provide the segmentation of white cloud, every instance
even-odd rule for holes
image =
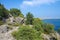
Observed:
[[[23,1],[22,4],[23,6],[26,5],[32,6],[37,5],[47,4],[54,3],[57,1],[60,1],[60,0],[34,0],[30,1]]]
[[[23,4],[28,5],[32,5],[33,3],[29,1],[24,1]]]

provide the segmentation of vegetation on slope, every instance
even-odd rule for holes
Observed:
[[[29,24],[32,25],[34,20],[33,17],[34,17],[29,11],[27,15],[26,16],[26,20],[27,18],[26,23],[28,26]]]
[[[18,30],[18,31],[15,31],[12,33],[13,37],[15,37],[17,40],[42,40],[41,36],[40,36],[41,34],[40,35],[38,33],[37,31],[29,26],[21,26]],[[39,35],[39,36],[38,35]]]
[[[10,15],[9,14],[13,15],[11,16],[15,16],[18,17],[16,16],[24,17],[24,16],[19,9],[13,8],[10,9],[10,11],[8,10],[0,3],[0,20],[2,20],[4,18],[8,18]]]
[[[14,17],[20,17],[24,18],[24,16],[20,10],[15,8],[10,8],[12,9],[8,10],[4,7],[5,6],[0,3],[0,25],[4,24],[7,18],[8,18],[12,15]]]
[[[8,18],[8,17],[9,13],[8,15],[9,11],[1,4],[0,5],[0,20],[2,20],[4,18]]]
[[[13,8],[10,9],[10,14],[15,17],[20,16],[20,17],[24,17],[24,16],[19,9]]]
[[[27,25],[23,26],[19,26],[21,27],[16,31],[12,32],[12,36],[15,38],[17,39],[15,40],[43,40],[41,36],[42,33],[44,33],[48,34],[54,31],[54,26],[50,24],[46,23],[45,23],[41,20],[38,18],[34,18],[34,17],[29,11],[28,14],[26,16],[26,20],[25,24]],[[2,18],[8,18],[9,17],[9,13],[14,17],[19,17],[17,16],[21,17],[24,17],[20,10],[15,8],[10,9],[10,11],[5,8],[1,3],[0,5],[0,20],[4,19]],[[3,22],[1,20],[0,24],[2,23],[3,25]],[[28,26],[31,25],[33,26]],[[16,25],[15,24],[15,26],[16,26]]]
[[[50,24],[45,23],[41,20],[39,18],[35,18],[31,19],[30,17],[31,17],[30,13],[28,13],[29,15],[28,17],[28,14],[26,19],[28,19],[26,21],[28,24],[24,25],[26,26],[20,26],[20,28],[16,31],[15,31],[12,33],[13,37],[17,39],[18,40],[43,40],[43,38],[41,36],[42,33],[48,34],[53,32],[54,30],[54,26]],[[31,21],[30,20],[34,21],[31,23],[33,24],[30,23]],[[32,26],[28,26],[28,25],[29,24],[29,25],[33,25]]]

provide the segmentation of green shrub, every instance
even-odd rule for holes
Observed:
[[[21,24],[15,23],[14,22],[13,26],[19,26]]]
[[[54,25],[50,24],[45,24],[43,28],[45,33],[49,33],[48,34],[53,32],[54,30]]]
[[[34,18],[33,25],[34,25],[33,29],[34,28],[38,31],[45,33],[49,33],[48,34],[54,31],[54,25],[46,23],[45,23],[41,20],[38,18]]]
[[[16,31],[12,33],[13,37],[14,37],[18,40],[42,40],[42,38],[40,37],[38,37],[38,31],[37,31],[34,29],[28,26],[23,26],[19,28],[17,32]]]
[[[9,25],[8,28],[9,30],[13,29],[13,26]]]
[[[33,25],[38,25],[38,24],[42,25],[43,24],[42,20],[41,20],[38,18],[34,18]]]
[[[33,25],[35,26],[33,28],[38,31],[44,32],[43,31],[43,27],[42,29],[43,22],[38,18],[34,18]]]
[[[14,31],[11,33],[14,38],[16,38],[17,34],[17,31]]]
[[[43,32],[43,29],[39,23],[38,25],[34,25],[34,27],[33,28],[39,32],[39,31]]]
[[[23,18],[24,18],[24,15],[22,14],[18,15]]]
[[[0,25],[3,25],[5,23],[2,21],[0,21]]]
[[[60,28],[58,28],[57,32],[60,34]]]
[[[19,17],[24,17],[24,16],[19,9],[15,8],[11,8],[10,10],[10,14],[15,17],[21,16]]]
[[[8,25],[15,26],[19,26],[20,24],[19,23],[15,23],[11,24],[13,23],[8,23]]]

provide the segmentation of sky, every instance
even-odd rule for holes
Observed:
[[[43,19],[60,19],[60,0],[0,0],[0,3],[4,5],[6,9],[15,8],[16,8],[20,9],[25,16],[26,16],[27,13],[30,12],[35,16],[33,17],[37,17]]]

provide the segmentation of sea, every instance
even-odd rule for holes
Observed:
[[[49,23],[54,25],[54,29],[57,30],[60,28],[60,19],[46,19],[42,20],[46,23]]]

